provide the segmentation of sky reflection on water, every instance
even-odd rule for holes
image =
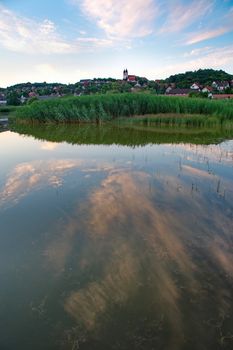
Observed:
[[[73,145],[43,141],[21,136],[16,133],[8,132],[0,134],[0,154],[1,158],[0,181],[0,275],[1,282],[0,297],[0,348],[5,349],[134,349],[231,349],[233,345],[233,233],[233,141],[228,141],[218,145],[168,144],[151,144],[139,147],[92,145]]]

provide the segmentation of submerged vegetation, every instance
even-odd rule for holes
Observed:
[[[35,102],[30,105],[17,109],[14,114],[15,121],[34,123],[32,122],[41,123],[99,123],[114,120],[123,117],[127,117],[163,114],[162,116],[153,119],[154,123],[161,124],[173,124],[178,125],[182,122],[183,125],[200,126],[222,124],[228,121],[233,121],[233,105],[232,101],[214,101],[199,99],[193,99],[178,97],[156,96],[148,94],[115,94],[111,95],[99,95],[75,97],[39,102]],[[170,113],[175,115],[168,117],[164,115]],[[189,117],[184,117],[187,113]]]

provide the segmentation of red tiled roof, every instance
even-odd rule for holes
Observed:
[[[128,75],[128,81],[136,81],[136,76],[134,75]]]
[[[208,89],[209,91],[213,91],[213,88],[210,86],[206,86],[202,89]]]

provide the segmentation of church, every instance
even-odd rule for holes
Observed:
[[[123,80],[129,82],[136,82],[136,76],[134,75],[130,75],[129,76],[128,71],[126,68],[123,72]]]

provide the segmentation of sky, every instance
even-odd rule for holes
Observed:
[[[123,70],[127,68],[130,74],[146,77],[151,80],[166,78],[173,74],[204,68],[222,69],[233,75],[233,0],[55,0],[0,0],[0,86],[4,87],[22,82],[50,82],[73,83],[82,79],[104,77],[111,77],[121,79]]]

